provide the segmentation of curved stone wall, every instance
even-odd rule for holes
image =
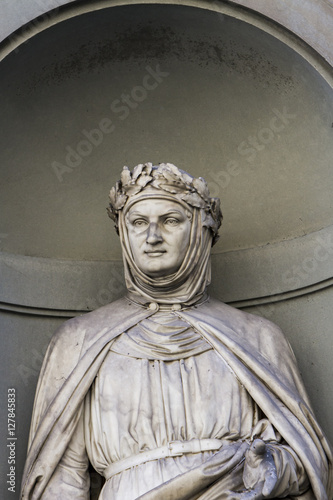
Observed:
[[[293,0],[287,3],[283,0],[276,0],[272,3],[265,0],[229,0],[228,5],[242,6],[267,17],[294,33],[312,47],[332,65],[333,59],[332,43],[330,43],[333,19],[333,8],[331,0]],[[10,36],[10,41],[15,43],[18,37],[13,33],[25,25],[23,36],[29,36],[40,29],[40,25],[45,22],[50,25],[57,16],[61,7],[67,5],[71,8],[80,10],[84,9],[81,2],[73,0],[49,0],[45,2],[38,0],[32,0],[28,3],[23,0],[3,0],[1,6],[2,15],[0,19],[0,41]],[[228,9],[227,3],[220,0],[184,0],[179,3],[198,7],[203,5],[209,9]],[[154,3],[165,3],[161,1],[149,0],[144,1],[136,0],[109,0],[109,5],[117,5],[143,3],[147,4]],[[104,8],[107,0],[99,0],[94,2],[94,9]],[[171,0],[167,3],[177,3]]]

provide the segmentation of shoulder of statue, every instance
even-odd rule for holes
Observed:
[[[66,321],[56,330],[51,339],[49,346],[49,351],[59,350],[63,353],[64,349],[69,349],[80,352],[85,339],[94,337],[102,330],[107,327],[112,328],[113,325],[120,322],[129,315],[134,313],[138,310],[141,310],[140,306],[130,303],[128,299],[124,297],[95,310],[72,318]]]
[[[201,312],[202,316],[211,317],[221,321],[249,341],[259,345],[263,341],[276,344],[286,344],[286,340],[281,328],[271,321],[265,318],[236,308],[213,298],[209,298],[209,300],[196,309]]]
[[[120,299],[116,301],[84,315],[72,318],[59,327],[51,339],[44,360],[40,375],[40,380],[39,385],[42,393],[46,394],[46,387],[51,386],[55,389],[49,393],[55,393],[73,370],[89,347],[106,331],[111,330],[113,326],[121,324],[127,317],[131,315],[135,317],[138,311],[143,309],[133,305],[129,305],[128,299]]]
[[[244,347],[255,356],[257,353],[264,357],[282,376],[283,372],[289,381],[291,372],[293,381],[298,377],[297,363],[292,349],[289,342],[280,328],[268,319],[237,309],[215,299],[211,299],[194,310],[189,314],[202,324],[209,327],[210,323],[217,331],[219,330],[238,342],[240,346]]]

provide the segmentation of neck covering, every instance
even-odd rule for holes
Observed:
[[[170,361],[179,360],[195,356],[212,349],[209,343],[198,333],[193,328],[189,323],[181,319],[171,311],[159,311],[138,323],[118,337],[112,345],[110,350],[124,356],[151,360]]]
[[[124,211],[119,211],[119,232],[123,253],[124,268],[126,285],[131,299],[140,304],[146,304],[152,302],[156,302],[160,304],[180,304],[184,307],[193,305],[204,300],[206,288],[210,283],[211,275],[210,252],[212,244],[212,235],[209,229],[202,225],[202,211],[198,208],[192,208],[193,213],[191,226],[189,246],[184,259],[178,271],[170,275],[161,277],[150,277],[139,269],[134,260],[130,245]],[[161,195],[155,198],[164,198]]]

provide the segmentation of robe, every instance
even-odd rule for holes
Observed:
[[[231,370],[252,399],[287,444],[299,458],[311,484],[310,489],[298,498],[323,500],[332,498],[332,457],[331,450],[313,415],[289,345],[280,330],[269,321],[235,309],[211,298],[201,305],[174,311],[177,316],[192,326]],[[122,299],[87,315],[71,320],[58,330],[51,342],[43,365],[37,390],[31,429],[30,443],[22,487],[22,499],[37,500],[41,497],[80,424],[82,404],[110,350],[113,341],[124,332],[155,313],[154,308],[144,307],[134,304],[127,299]],[[227,447],[228,458],[213,454],[204,465],[199,464],[143,495],[142,499],[188,499],[195,498],[223,475],[228,475],[244,456],[244,451],[237,448],[229,456]]]

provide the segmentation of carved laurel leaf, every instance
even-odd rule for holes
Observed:
[[[209,198],[209,192],[208,187],[206,183],[203,178],[200,177],[198,178],[193,179],[192,183],[194,187],[203,198],[205,199]]]
[[[121,174],[121,181],[122,185],[124,185],[128,184],[131,180],[131,174],[129,168],[126,166],[124,166],[122,171]]]
[[[114,204],[116,200],[116,188],[114,187],[112,187],[109,194],[109,198],[112,205],[114,205]]]
[[[137,184],[143,188],[145,186],[153,179],[151,176],[146,174],[146,172],[142,172],[142,174],[137,180]]]
[[[126,194],[122,193],[119,189],[119,184],[117,182],[116,188],[114,186],[111,190],[109,196],[112,208],[115,210],[120,210],[125,205],[127,198]]]
[[[181,199],[183,200],[192,206],[200,208],[204,208],[205,207],[205,203],[203,199],[195,192],[188,192],[190,193],[185,193],[181,195]]]
[[[193,179],[194,178],[187,173],[187,172],[180,170],[181,176],[181,177],[186,184],[188,185],[192,185]]]
[[[114,205],[114,208],[117,210],[119,210],[123,208],[126,202],[128,197],[124,194],[121,194],[117,197],[116,202]]]
[[[179,181],[179,177],[176,176],[171,170],[171,169],[164,168],[162,172],[161,172],[164,178],[168,181],[172,183],[175,182]]]
[[[183,185],[178,183],[174,183],[164,184],[160,182],[159,185],[160,189],[164,189],[163,190],[173,194],[182,194],[184,193],[184,189]]]
[[[117,215],[115,211],[114,211],[112,206],[110,205],[111,206],[106,208],[108,209],[106,209],[109,217],[115,222],[117,221]]]
[[[151,183],[149,184],[153,187],[157,189],[161,189],[161,180],[157,178],[156,179],[155,175]]]
[[[178,179],[181,179],[183,183],[187,185],[191,185],[193,179],[188,173],[184,171],[179,169],[174,165],[170,163],[168,163],[164,165],[166,165]]]
[[[149,162],[144,165],[143,172],[144,172],[148,175],[150,175],[152,171],[153,165],[153,164]]]
[[[211,198],[211,211],[215,220],[216,220],[218,224],[217,228],[220,227],[221,223],[223,218],[220,206],[220,199],[218,198]]]
[[[127,197],[132,196],[138,193],[142,190],[142,186],[141,186],[137,183],[133,183],[133,181],[131,181],[131,183],[124,186],[123,187],[124,190],[126,194],[126,200],[127,198]]]
[[[133,169],[132,180],[135,181],[140,176],[144,167],[144,165],[143,164],[139,164]]]

